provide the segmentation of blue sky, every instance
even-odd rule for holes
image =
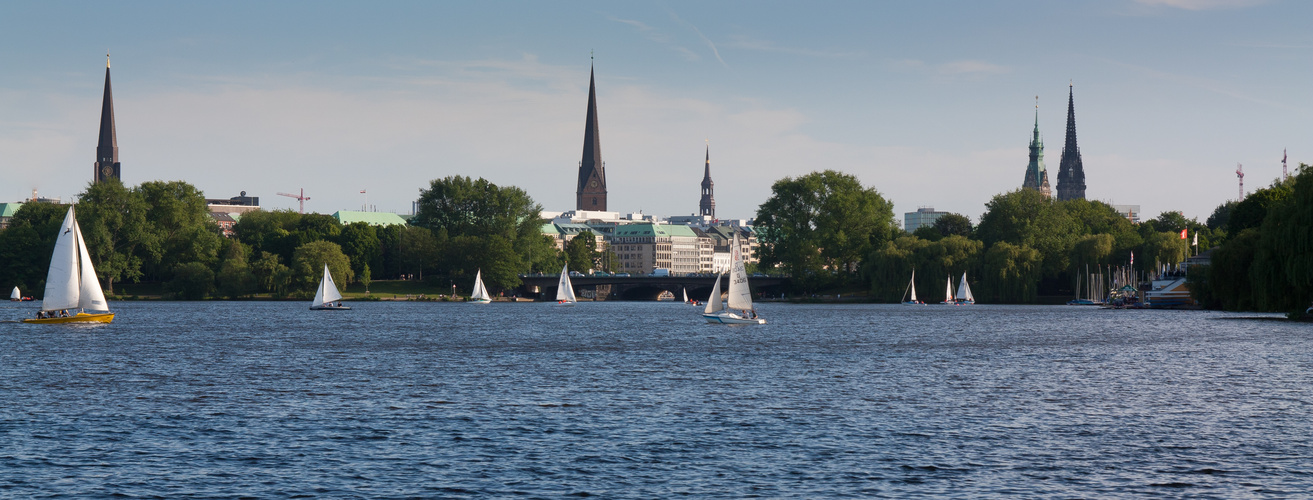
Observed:
[[[369,203],[384,211],[406,212],[428,180],[459,174],[522,187],[548,210],[573,209],[576,167],[581,155],[590,50],[595,55],[602,143],[612,210],[676,216],[697,211],[705,141],[710,140],[719,216],[750,218],[778,179],[831,168],[855,175],[893,201],[898,214],[925,205],[978,218],[990,197],[1021,185],[1037,97],[1051,183],[1055,182],[1063,141],[1068,83],[1074,81],[1077,125],[1090,199],[1141,205],[1146,218],[1171,209],[1202,220],[1220,203],[1236,196],[1235,164],[1244,163],[1249,191],[1280,176],[1282,149],[1289,149],[1290,163],[1313,162],[1313,31],[1313,3],[1275,0],[1112,0],[1101,2],[440,2],[42,2],[5,2],[0,9],[0,169],[0,200],[15,201],[32,193],[70,198],[84,189],[92,172],[106,50],[112,53],[119,144],[125,183],[182,179],[219,198],[246,191],[271,208],[295,208],[296,200],[274,194],[306,189],[308,211],[328,213]]]

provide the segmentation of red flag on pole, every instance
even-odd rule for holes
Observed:
[[[1187,239],[1187,233],[1188,229],[1183,229],[1180,233],[1180,239]]]

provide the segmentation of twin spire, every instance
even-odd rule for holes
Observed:
[[[1074,84],[1069,83],[1069,95],[1065,143],[1061,158],[1057,182],[1057,200],[1085,199],[1086,188],[1082,162],[1077,141],[1074,114]],[[1038,127],[1038,97],[1036,97],[1036,117],[1034,133],[1030,148],[1030,158],[1023,187],[1038,190],[1047,196],[1052,196],[1048,180],[1047,172],[1043,162],[1043,146]]]

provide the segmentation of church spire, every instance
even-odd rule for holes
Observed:
[[[701,183],[700,215],[715,218],[714,184],[710,175],[709,146],[709,140],[706,151],[706,157],[704,174],[704,178]]]
[[[1065,143],[1060,162],[1060,168],[1057,180],[1057,196],[1058,200],[1085,199],[1086,187],[1082,161],[1077,143],[1077,139],[1074,115],[1074,85],[1069,84],[1069,99]]]
[[[600,148],[600,136],[597,114],[594,71],[590,64],[590,81],[582,159],[579,166],[576,210],[607,211],[607,195],[605,173]]]
[[[1051,190],[1043,158],[1043,145],[1038,126],[1038,97],[1036,97],[1036,106],[1035,125],[1030,146],[1029,162],[1022,188],[1039,190],[1045,197],[1051,197]]]
[[[109,54],[107,54],[106,70],[98,144],[96,150],[97,159],[94,165],[93,176],[93,181],[98,183],[111,178],[120,180],[120,170],[121,166],[119,162],[110,74],[110,63]]]

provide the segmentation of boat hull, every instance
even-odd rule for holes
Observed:
[[[42,319],[28,318],[23,320],[24,323],[41,324],[87,323],[111,323],[114,317],[114,313],[100,313],[96,314],[81,312],[75,315],[67,317],[43,318]]]
[[[473,299],[466,302],[474,304],[488,304],[492,302],[490,299]]]
[[[719,324],[766,324],[766,320],[761,318],[744,318],[732,313],[704,314],[703,316],[708,323]]]
[[[321,306],[312,306],[308,309],[313,310],[351,310],[352,308],[348,306],[330,306],[325,305]]]
[[[921,302],[904,301],[901,305],[912,306],[921,306],[926,305],[925,303]]]

